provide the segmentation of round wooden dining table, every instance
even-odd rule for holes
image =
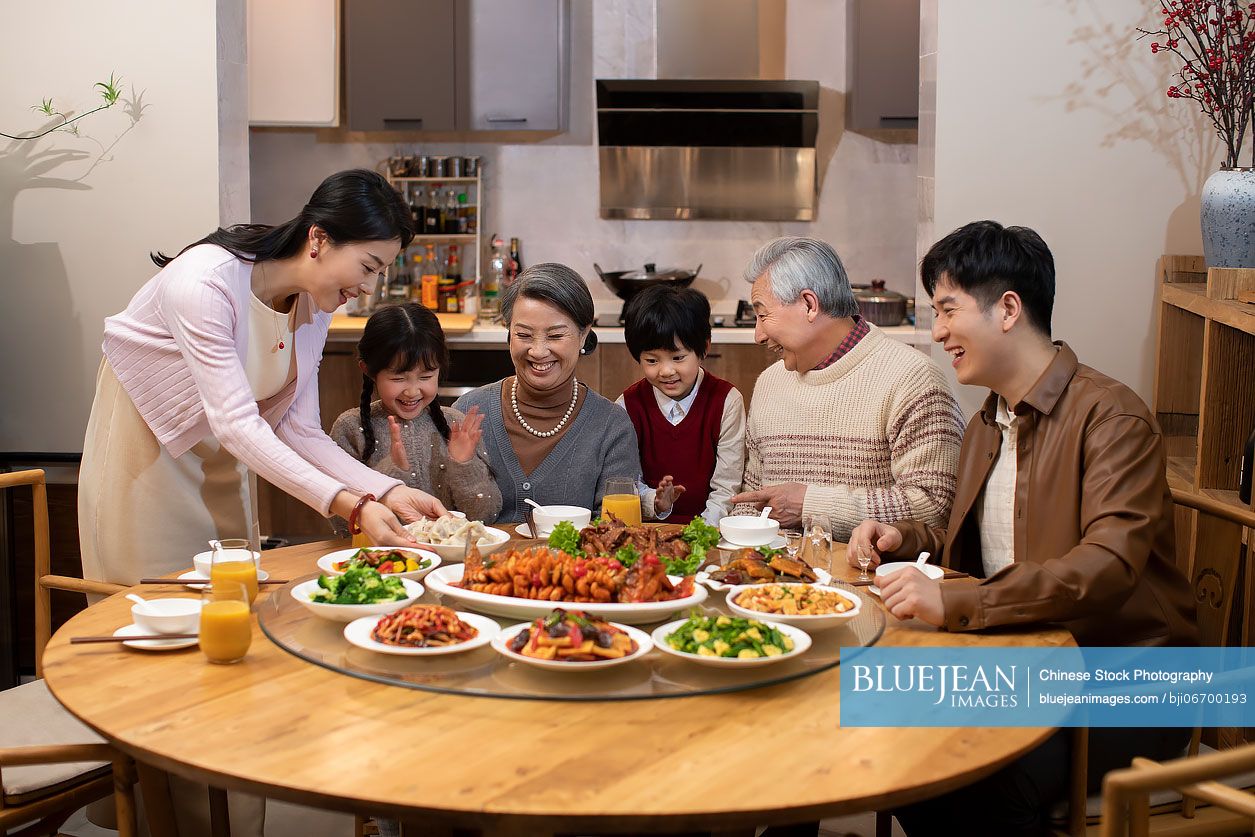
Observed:
[[[55,634],[44,653],[44,676],[53,694],[68,710],[140,764],[142,777],[166,771],[216,787],[359,814],[383,814],[422,824],[426,834],[473,828],[489,834],[751,832],[755,825],[808,821],[860,811],[887,809],[940,794],[983,777],[1044,741],[1050,728],[843,728],[840,724],[840,666],[784,684],[731,693],[650,700],[565,702],[451,695],[372,682],[308,663],[271,643],[256,626],[247,658],[235,665],[210,665],[197,649],[150,654],[113,644],[70,645],[73,636],[105,635],[130,622],[130,603],[119,593],[76,615]],[[984,634],[947,632],[890,616],[879,644],[894,646],[1072,646],[1070,633],[1055,627]],[[293,578],[314,570],[317,557],[346,543],[322,542],[264,552],[263,565],[274,578]],[[842,544],[830,556],[837,577],[851,582],[859,572],[846,567]],[[173,594],[174,588],[145,585],[144,594]]]

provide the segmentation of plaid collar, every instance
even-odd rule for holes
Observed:
[[[834,364],[855,347],[863,337],[869,333],[870,327],[866,321],[858,315],[854,315],[854,326],[832,353],[818,363],[811,371],[818,371],[826,368]]]

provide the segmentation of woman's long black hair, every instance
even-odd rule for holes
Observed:
[[[400,239],[403,251],[414,235],[411,212],[401,196],[382,175],[368,170],[354,169],[339,172],[328,177],[319,185],[298,216],[280,225],[243,224],[222,228],[183,248],[178,255],[195,246],[208,243],[218,245],[245,261],[260,262],[294,256],[306,246],[310,227],[317,226],[325,232],[333,244]],[[159,252],[149,255],[158,267],[164,267],[175,258]]]
[[[387,370],[406,372],[417,368],[446,370],[449,359],[444,333],[435,314],[415,302],[381,308],[368,319],[357,347],[359,358],[365,366],[359,414],[365,442],[361,459],[368,464],[376,448],[376,441],[370,419],[370,409],[376,376]],[[432,420],[442,437],[448,442],[450,429],[440,405],[434,398],[427,408]]]

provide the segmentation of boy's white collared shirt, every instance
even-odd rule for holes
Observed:
[[[691,409],[705,376],[704,369],[699,367],[698,375],[693,387],[687,395],[679,400],[671,399],[655,387],[651,387],[657,403],[661,412],[673,426],[679,424]]]

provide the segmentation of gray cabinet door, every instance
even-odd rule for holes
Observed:
[[[399,130],[414,131],[450,131],[456,128],[455,45],[455,0],[344,0],[347,120],[349,129],[363,131]]]
[[[567,0],[466,0],[458,5],[460,42],[466,45],[458,60],[465,80],[459,87],[458,124],[462,130],[513,130],[556,131],[564,128],[566,103]]]

